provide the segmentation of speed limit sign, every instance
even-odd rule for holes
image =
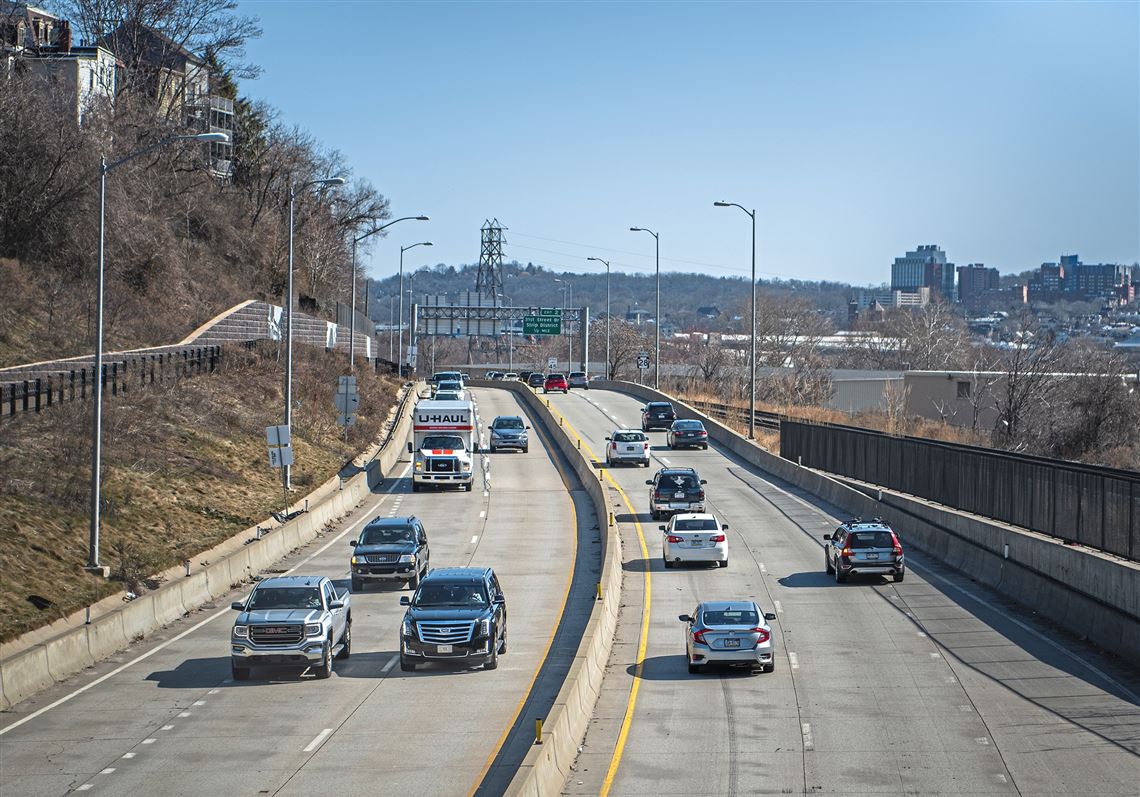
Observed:
[[[554,371],[557,367],[557,358],[553,357],[549,357],[547,363],[548,367],[548,371]]]

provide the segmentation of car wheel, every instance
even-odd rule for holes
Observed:
[[[342,648],[337,657],[341,659],[348,659],[351,655],[351,621],[348,620],[342,640]]]
[[[401,653],[400,656],[400,669],[404,672],[414,672],[416,668],[416,663],[410,660]]]
[[[717,563],[720,568],[727,568],[729,563],[727,559],[719,561]]]
[[[496,448],[493,444],[489,448],[489,452],[493,454],[494,453],[496,452]]]
[[[708,450],[708,444],[703,444],[702,446],[702,450]]]
[[[691,674],[700,674],[703,670],[702,665],[689,662],[688,665],[688,672]]]
[[[650,461],[651,460],[647,459],[641,463],[643,467],[644,467],[648,468],[650,465]]]
[[[351,580],[351,592],[356,593],[364,591],[363,581],[355,578]]]
[[[483,665],[484,669],[489,670],[497,669],[498,665],[498,647],[494,646],[489,656]]]
[[[524,446],[522,449],[523,454],[528,453],[529,449],[529,447],[528,446]]]
[[[421,491],[420,490],[421,486],[420,484],[413,481],[412,484],[412,492],[416,493]]]
[[[675,563],[671,561],[667,558],[663,556],[664,567],[667,569],[674,569]]]
[[[469,482],[463,485],[463,490],[470,492],[472,489],[473,485],[474,484]]]
[[[333,670],[333,666],[332,662],[333,658],[332,652],[333,648],[331,637],[324,646],[321,663],[315,668],[314,673],[317,679],[328,679],[331,675]]]
[[[768,664],[763,666],[762,670],[766,673],[772,673],[775,669],[775,660]]]
[[[498,653],[503,654],[507,653],[507,636],[505,631],[504,631],[501,638]]]
[[[905,571],[903,572],[899,572],[893,575],[893,581],[896,583],[903,582],[905,575]]]
[[[235,665],[232,665],[231,672],[233,680],[238,681],[244,681],[249,679],[250,675],[250,669],[245,667],[239,667]]]
[[[834,569],[835,581],[838,583],[844,583],[847,579],[847,575],[842,573],[838,566],[835,566]]]
[[[825,552],[825,572],[829,575],[833,573],[833,569],[830,558]]]
[[[418,588],[420,581],[420,573],[419,568],[413,572],[412,577],[408,580],[407,584],[410,589],[414,591]]]

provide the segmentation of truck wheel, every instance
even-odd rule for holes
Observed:
[[[363,581],[359,579],[351,579],[351,592],[355,593],[364,591]]]
[[[491,653],[483,665],[485,670],[493,670],[498,668],[498,653],[497,646],[494,645]]]
[[[474,484],[469,482],[463,485],[463,489],[468,492],[472,491],[473,485]]]
[[[331,675],[333,670],[333,666],[332,662],[333,658],[333,644],[330,637],[325,646],[322,655],[322,661],[314,670],[315,677],[318,679],[328,679]]]
[[[507,636],[505,631],[504,631],[501,638],[498,650],[499,654],[503,654],[507,653]]]
[[[348,659],[351,654],[351,619],[346,624],[345,632],[342,638],[342,649],[336,658],[343,659]]]
[[[243,681],[248,680],[250,676],[250,672],[249,668],[239,667],[236,665],[232,665],[231,671],[233,680],[238,681]]]
[[[404,672],[414,672],[416,668],[416,663],[408,659],[401,652],[400,657],[400,669]]]
[[[412,484],[412,492],[419,492],[420,490],[421,485],[418,483],[413,481]]]
[[[420,581],[420,574],[418,569],[413,572],[412,577],[408,580],[407,584],[409,588],[414,591],[418,588]]]

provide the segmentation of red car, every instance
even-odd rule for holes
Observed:
[[[568,393],[568,384],[564,374],[552,373],[546,376],[543,388],[543,393],[548,393],[552,391],[560,391],[564,393]]]

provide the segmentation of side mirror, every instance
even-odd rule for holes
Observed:
[[[772,613],[764,613],[764,617],[766,621],[776,621],[776,614]]]
[[[493,602],[496,604],[501,605],[505,604],[505,596],[499,595],[494,598]]]
[[[832,535],[830,534],[825,534],[821,537],[826,541],[831,541],[832,539]]]
[[[660,531],[665,532],[666,530],[666,526],[664,525],[660,525],[659,528]]]
[[[413,443],[408,441],[407,445],[407,449],[408,453],[414,453]]]
[[[612,439],[612,438],[608,436],[604,438],[607,441],[611,441]]]
[[[707,480],[703,479],[701,479],[700,482],[701,485],[705,485],[707,484]]]
[[[400,601],[400,606],[410,606],[411,604],[410,598],[407,596],[401,596]]]
[[[645,484],[651,486],[653,485],[653,481],[651,480],[646,480]]]
[[[722,530],[728,530],[729,528],[728,524],[722,524]]]
[[[358,545],[358,541],[354,540],[350,540],[348,544],[350,548],[354,548]]]
[[[526,430],[530,430],[532,427],[530,425],[526,425],[525,428]]]
[[[329,603],[329,609],[334,610],[344,608],[344,602],[339,600],[334,600]]]
[[[236,601],[231,604],[231,609],[239,611],[244,611],[244,605],[241,601]]]
[[[682,622],[690,623],[693,622],[693,618],[686,614],[678,615],[678,619]]]

